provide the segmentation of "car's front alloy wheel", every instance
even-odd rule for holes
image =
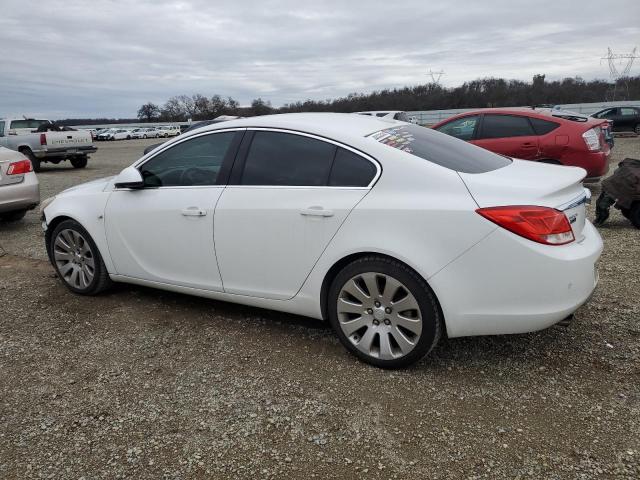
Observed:
[[[58,274],[68,288],[76,293],[90,295],[98,293],[106,289],[111,283],[101,256],[95,244],[86,230],[79,224],[72,220],[67,220],[58,225],[53,232],[50,248],[50,257]]]
[[[372,257],[358,260],[344,268],[335,279],[330,295],[330,320],[343,344],[360,358],[376,366],[392,368],[404,366],[417,361],[434,347],[440,337],[440,324],[439,311],[433,294],[424,281],[413,271],[401,263],[381,257]]]

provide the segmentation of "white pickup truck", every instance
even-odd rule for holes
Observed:
[[[0,118],[0,145],[22,153],[30,159],[33,166],[34,171],[38,172],[42,162],[50,162],[56,164],[68,159],[75,168],[84,168],[88,161],[88,154],[95,152],[97,149],[93,144],[91,132],[58,126],[48,120],[9,118]]]

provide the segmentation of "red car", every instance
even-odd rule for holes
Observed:
[[[433,126],[434,129],[470,142],[494,152],[514,158],[581,167],[587,171],[587,181],[597,181],[606,174],[609,168],[610,148],[606,138],[610,126],[606,120],[592,118],[559,110],[531,108],[501,108],[472,111],[454,116]]]

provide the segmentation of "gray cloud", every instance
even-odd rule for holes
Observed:
[[[542,0],[535,2],[493,0],[445,2],[408,1],[396,2],[363,1],[210,1],[202,0],[163,2],[158,0],[46,1],[0,0],[0,45],[4,46],[0,59],[0,115],[10,113],[45,115],[55,118],[74,116],[134,116],[139,105],[149,100],[160,104],[173,95],[198,93],[232,96],[244,104],[259,96],[277,105],[297,100],[334,98],[352,92],[424,83],[429,68],[446,70],[443,83],[450,86],[483,76],[529,79],[536,73],[546,73],[549,79],[569,76],[606,77],[609,69],[598,61],[609,45],[620,51],[630,50],[640,41],[640,3],[635,0],[616,2],[614,8],[599,1],[565,2]]]

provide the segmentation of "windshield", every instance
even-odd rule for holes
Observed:
[[[405,125],[397,127],[389,128],[374,133],[369,136],[379,142],[447,168],[464,173],[484,173],[501,168],[510,164],[512,160],[461,140],[425,127],[414,125]]]

